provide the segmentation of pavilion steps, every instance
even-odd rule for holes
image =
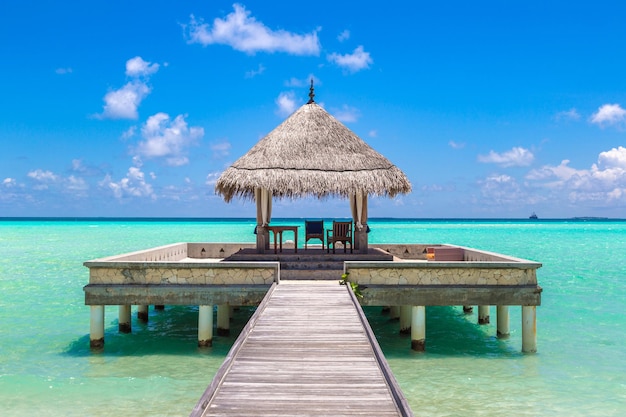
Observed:
[[[349,248],[345,254],[340,246],[335,253],[329,252],[320,248],[299,249],[298,254],[291,249],[284,248],[283,252],[275,254],[271,251],[260,255],[253,250],[243,250],[224,259],[230,261],[278,261],[281,265],[281,280],[340,280],[343,273],[344,261],[393,261],[393,256],[382,250],[374,248],[367,253],[350,253]]]

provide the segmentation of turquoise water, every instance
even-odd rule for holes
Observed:
[[[478,326],[476,314],[466,315],[457,307],[427,307],[427,353],[417,354],[409,350],[410,340],[398,335],[399,325],[378,309],[368,308],[367,314],[393,370],[416,415],[443,416],[626,416],[626,221],[555,221],[371,220],[371,243],[454,243],[541,262],[538,277],[543,290],[542,305],[537,310],[538,354],[521,355],[521,308],[511,307],[511,338],[504,340],[495,337],[495,325]],[[254,242],[254,220],[160,221],[93,221],[0,221],[0,402],[3,416],[52,416],[187,415],[206,388],[253,309],[243,308],[235,313],[231,338],[216,337],[212,349],[197,349],[197,309],[189,307],[167,307],[165,311],[151,310],[148,324],[138,322],[133,308],[133,334],[118,334],[116,307],[106,307],[105,351],[94,355],[88,350],[89,314],[82,289],[88,280],[88,270],[81,264],[87,260],[181,241]],[[492,323],[496,316],[492,306]]]

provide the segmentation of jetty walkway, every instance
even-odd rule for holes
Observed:
[[[413,415],[391,372],[361,308],[354,295],[347,286],[339,286],[336,281],[282,281],[273,285],[236,341],[222,366],[192,412],[191,416],[369,416],[376,417]]]

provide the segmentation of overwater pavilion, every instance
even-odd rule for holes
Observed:
[[[497,306],[497,336],[506,337],[509,333],[509,306],[522,306],[522,351],[529,353],[537,351],[536,307],[541,304],[541,292],[536,273],[540,263],[470,248],[438,243],[425,243],[369,245],[367,195],[392,196],[411,191],[411,186],[404,173],[315,103],[312,83],[310,100],[265,137],[223,173],[216,185],[216,191],[228,202],[234,197],[253,198],[256,203],[256,243],[181,243],[84,262],[89,269],[89,283],[84,288],[86,305],[90,305],[90,346],[101,349],[104,344],[104,309],[106,305],[119,305],[119,331],[131,333],[131,305],[137,305],[138,318],[148,320],[148,306],[183,305],[198,306],[198,346],[211,346],[215,326],[218,336],[229,332],[230,309],[234,306],[258,306],[256,312],[235,343],[224,364],[192,413],[198,416],[211,415],[211,409],[229,409],[236,414],[243,398],[257,413],[258,402],[240,391],[251,392],[261,398],[270,415],[281,407],[280,398],[302,399],[302,393],[296,388],[327,377],[299,362],[306,353],[308,335],[319,343],[319,334],[309,335],[309,327],[316,332],[333,331],[332,340],[340,341],[344,327],[351,335],[355,326],[362,326],[371,346],[369,351],[377,365],[386,387],[380,401],[374,400],[372,388],[356,387],[349,382],[369,377],[349,374],[358,367],[340,368],[335,353],[320,360],[335,364],[336,380],[326,383],[318,397],[304,405],[323,404],[322,409],[306,409],[303,413],[327,412],[338,396],[351,404],[339,404],[340,409],[362,406],[365,399],[377,405],[388,404],[391,415],[412,415],[378,346],[360,306],[386,306],[400,322],[400,332],[411,334],[411,349],[424,352],[426,343],[426,306],[462,306],[466,312],[478,305],[478,323],[489,324],[489,306]],[[350,200],[354,229],[354,253],[334,252],[315,247],[304,250],[297,242],[298,225],[287,228],[295,233],[295,244],[282,246],[282,231],[271,224],[272,198],[341,196]],[[280,362],[280,367],[292,367],[293,378],[305,378],[302,382],[267,381],[281,376],[257,375],[257,371],[248,368],[250,357],[238,365],[237,358],[252,339],[264,346],[270,356],[257,356],[254,363],[262,364]],[[254,336],[257,323],[288,323],[304,345],[276,354],[289,339],[280,328],[270,335],[266,327],[259,331],[262,337]],[[338,321],[321,319],[317,327],[308,323],[313,315],[307,309],[315,309],[316,317],[340,315],[339,311],[356,311],[355,324],[341,327]],[[327,294],[335,293],[333,282],[347,277],[351,284],[344,287],[351,296],[328,306]],[[332,346],[328,345],[314,352],[340,352],[350,355],[341,344]],[[267,383],[282,390],[277,401],[263,388]],[[280,250],[270,245],[270,233],[280,233]],[[245,378],[239,379],[228,370],[243,366]],[[383,415],[381,409],[371,409],[369,415]],[[232,392],[223,387],[232,385],[242,387]],[[214,327],[214,306],[217,306],[217,323]],[[276,311],[289,311],[288,316],[276,315]],[[280,300],[283,304],[278,309],[272,306]],[[310,286],[314,281],[324,286]],[[305,377],[302,366],[310,372]]]
[[[363,296],[359,300],[360,305],[387,306],[399,317],[401,332],[411,333],[411,347],[417,351],[425,349],[425,307],[434,305],[463,306],[466,311],[477,305],[479,324],[489,323],[489,306],[497,305],[497,329],[500,336],[509,335],[509,306],[522,306],[522,352],[536,352],[536,308],[542,301],[536,273],[540,263],[475,249],[438,243],[392,244],[370,246],[367,233],[368,195],[393,196],[411,191],[411,186],[404,173],[314,102],[313,84],[311,85],[310,100],[254,146],[222,174],[216,185],[216,192],[229,201],[236,196],[256,200],[256,243],[180,243],[133,253],[84,262],[89,269],[89,284],[84,287],[86,304],[91,308],[90,343],[95,349],[104,345],[104,305],[119,305],[119,331],[130,331],[131,305],[137,305],[139,318],[147,319],[148,305],[194,305],[199,306],[198,344],[209,347],[213,338],[213,306],[217,305],[217,334],[228,332],[229,308],[233,306],[258,305],[270,288],[286,280],[340,280],[344,273]],[[272,198],[295,198],[304,196],[340,196],[350,200],[354,227],[354,253],[328,253],[316,247],[303,251],[301,245],[287,246],[278,253],[270,244]]]

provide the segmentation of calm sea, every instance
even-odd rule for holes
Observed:
[[[537,310],[538,354],[521,354],[521,308],[511,307],[511,337],[506,340],[497,339],[495,325],[478,326],[476,314],[464,315],[459,307],[427,307],[427,352],[419,355],[410,351],[410,339],[398,335],[399,324],[372,307],[366,311],[393,370],[416,415],[449,416],[626,416],[626,221],[381,220],[371,220],[370,243],[454,243],[541,262],[538,277],[543,290],[542,305]],[[138,322],[133,308],[133,334],[117,333],[117,307],[106,307],[105,351],[99,355],[89,352],[89,308],[84,305],[83,286],[88,282],[88,270],[81,265],[86,260],[183,241],[254,242],[252,219],[168,220],[0,220],[0,413],[4,416],[112,416],[135,415],[168,416],[187,415],[212,379],[241,328],[252,313],[252,309],[242,309],[235,314],[231,338],[216,337],[213,348],[204,351],[197,348],[197,310],[192,307],[167,307],[165,311],[151,311],[148,324]],[[495,306],[490,313],[495,323]]]

